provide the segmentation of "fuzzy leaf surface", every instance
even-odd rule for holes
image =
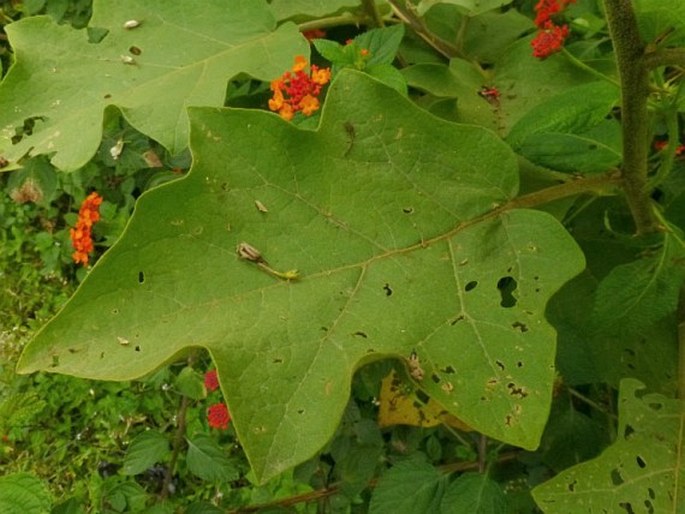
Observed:
[[[583,255],[563,227],[551,216],[540,211],[497,209],[518,193],[517,162],[509,147],[486,129],[441,121],[422,111],[401,95],[363,74],[345,70],[332,82],[317,131],[299,129],[270,113],[228,109],[191,109],[193,168],[186,178],[157,188],[142,196],[122,239],[102,257],[70,302],[27,346],[17,368],[25,373],[41,369],[91,378],[125,380],[142,376],[193,347],[206,347],[212,355],[239,436],[258,478],[267,479],[313,456],[333,435],[349,398],[352,373],[365,363],[388,357],[407,359],[414,352],[424,375],[419,385],[450,413],[490,436],[530,449],[537,446],[548,412],[554,374],[555,332],[543,316],[549,296],[584,267]],[[273,271],[299,270],[300,281],[280,280],[257,263],[239,257],[236,248],[243,242],[258,250]]]
[[[47,16],[26,18],[5,28],[16,54],[16,60],[0,87],[0,104],[13,107],[0,110],[0,153],[13,164],[25,155],[53,154],[52,163],[62,170],[73,170],[83,165],[94,155],[101,141],[104,110],[115,105],[135,128],[158,141],[173,153],[183,150],[188,144],[187,106],[223,106],[227,80],[242,72],[263,80],[271,80],[291,66],[295,54],[309,55],[307,46],[294,25],[287,23],[276,29],[275,19],[265,3],[252,0],[206,1],[200,10],[181,0],[125,0],[114,2],[95,0],[90,26],[107,30],[107,35],[98,43],[89,43],[87,32],[56,24]],[[13,145],[12,139],[27,119],[35,119],[34,130]],[[134,20],[141,25],[127,30],[123,23]]]
[[[685,431],[685,412],[681,401],[653,393],[644,394],[644,385],[633,379],[625,379],[621,385],[619,400],[619,419],[618,436],[615,442],[597,458],[570,468],[533,490],[533,496],[544,513],[638,512],[679,513],[685,512],[684,493],[683,439]]]

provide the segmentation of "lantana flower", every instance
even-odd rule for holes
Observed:
[[[331,73],[329,68],[320,68],[315,65],[311,65],[310,75],[304,71],[307,66],[307,59],[303,56],[296,56],[293,67],[279,78],[271,82],[270,87],[273,94],[268,104],[270,110],[278,113],[285,120],[291,120],[297,112],[302,112],[304,116],[309,116],[319,109],[320,105],[318,98],[324,85],[330,81]]]
[[[569,30],[568,25],[557,25],[554,20],[553,17],[561,13],[570,3],[574,3],[576,0],[539,0],[535,7],[536,14],[535,23],[539,30],[538,33],[531,43],[533,50],[533,56],[537,58],[543,59],[561,50],[565,41],[569,34]]]
[[[205,373],[204,378],[204,384],[206,388],[209,392],[213,392],[219,388],[218,378],[216,369],[213,369]]]
[[[220,402],[210,406],[207,413],[208,421],[210,427],[222,430],[226,430],[231,420],[231,416],[225,403]]]
[[[92,238],[92,225],[100,220],[99,207],[104,199],[96,192],[92,192],[82,203],[79,212],[79,216],[75,227],[70,229],[70,235],[74,252],[71,256],[75,263],[80,264],[87,265],[89,260],[89,255],[94,249]]]

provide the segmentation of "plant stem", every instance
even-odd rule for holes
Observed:
[[[242,507],[229,511],[229,514],[243,514],[278,508],[285,508],[303,503],[309,503],[323,499],[336,494],[340,491],[344,484],[340,481],[325,488],[281,499],[266,503]],[[446,474],[480,469],[479,468],[479,462],[462,462],[449,463],[438,467],[439,471]],[[499,455],[497,462],[506,462],[515,459],[520,452],[514,451]],[[372,479],[366,486],[373,489],[377,484],[378,479]]]
[[[677,313],[677,319],[678,325],[677,329],[678,343],[678,367],[677,372],[678,376],[677,389],[677,397],[682,400],[685,400],[685,284],[683,284],[680,289]]]
[[[382,17],[379,12],[378,7],[375,0],[362,0],[362,5],[368,16],[372,19],[375,26],[379,28],[384,27],[384,22]]]
[[[621,84],[623,163],[622,164],[623,187],[638,235],[658,231],[659,225],[654,215],[647,186],[647,160],[650,136],[649,129],[647,103],[649,92],[648,72],[643,59],[646,46],[640,36],[631,0],[604,0],[608,26],[613,42]]]
[[[441,54],[448,59],[455,57],[464,57],[457,47],[439,37],[428,29],[425,23],[414,11],[412,6],[408,6],[403,2],[396,0],[387,0],[396,16],[409,26],[428,44]]]
[[[166,499],[170,492],[170,486],[174,473],[179,454],[182,447],[186,429],[186,414],[190,401],[188,397],[183,394],[181,401],[177,418],[177,427],[172,444],[172,455],[167,470],[165,474],[161,493],[160,494],[162,500]]]
[[[644,56],[643,63],[646,68],[651,69],[666,66],[678,66],[685,67],[685,48],[665,48],[667,49],[656,50],[651,52],[647,52]]]
[[[565,56],[573,65],[594,76],[602,80],[610,83],[615,86],[620,87],[620,83],[608,76],[596,70],[579,59],[571,53],[565,48],[562,48],[562,52]]]

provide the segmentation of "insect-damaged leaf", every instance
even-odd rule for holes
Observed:
[[[685,424],[685,412],[682,401],[655,394],[644,394],[644,386],[636,379],[624,379],[621,384],[619,399],[619,417],[618,436],[615,442],[597,458],[569,468],[551,480],[534,489],[535,502],[547,513],[588,512],[682,512],[685,489],[683,457],[683,428]]]
[[[470,426],[500,440],[528,448],[536,447],[547,417],[554,374],[555,333],[543,316],[548,298],[584,266],[582,254],[562,226],[546,213],[527,210],[493,210],[517,193],[517,163],[509,148],[486,129],[439,121],[387,87],[357,72],[343,71],[331,85],[318,131],[300,130],[270,113],[242,110],[199,108],[191,110],[193,167],[187,177],[143,194],[122,239],[99,261],[73,298],[24,350],[18,371],[46,370],[100,379],[131,379],[149,372],[189,347],[206,347],[214,359],[239,437],[259,479],[264,480],[312,456],[332,437],[349,397],[352,373],[363,363],[387,357],[409,358],[414,351],[423,372],[420,385],[428,395]],[[299,281],[277,278],[289,270],[298,270]],[[245,259],[245,244],[260,255]],[[254,206],[258,199],[268,212]],[[131,342],[123,347],[118,337]]]
[[[117,106],[132,126],[158,141],[174,153],[184,149],[189,141],[186,108],[191,105],[220,106],[224,103],[227,80],[242,72],[264,80],[271,80],[291,66],[294,54],[308,54],[306,42],[293,24],[287,23],[278,28],[266,3],[252,0],[212,0],[203,2],[201,10],[182,0],[122,0],[115,2],[95,0],[90,27],[104,29],[105,35],[100,42],[89,42],[87,31],[56,24],[48,17],[29,17],[6,27],[9,39],[17,58],[0,87],[0,105],[12,107],[0,109],[0,153],[13,165],[25,155],[53,154],[52,163],[60,169],[73,170],[85,164],[95,153],[101,141],[104,111],[107,106]]]

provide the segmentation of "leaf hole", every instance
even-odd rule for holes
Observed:
[[[101,352],[100,357],[100,359],[103,359],[105,356],[105,352]]]
[[[646,467],[646,463],[642,457],[638,455],[637,457],[636,455],[636,461],[639,467],[643,469]]]
[[[416,394],[417,399],[425,405],[430,401],[430,398],[426,393],[419,389],[417,389],[415,394]]]
[[[280,364],[283,363],[283,359],[279,358],[274,358],[273,360],[272,358],[272,363],[276,364]]]
[[[646,513],[647,512],[649,514],[654,514],[655,511],[652,502],[649,500],[645,500],[644,503],[647,509]]]
[[[507,386],[510,392],[510,395],[513,396],[517,397],[521,399],[526,398],[529,394],[526,392],[524,387],[517,387],[513,382],[509,382]]]
[[[385,291],[386,296],[390,296],[393,294],[393,290],[392,289],[388,283],[387,283],[383,286],[383,290]]]
[[[576,483],[577,485],[577,480],[575,480],[569,484],[568,485],[568,489],[570,492],[574,492],[575,491]]]
[[[52,359],[51,362],[50,367],[58,367],[60,362],[59,356],[57,355],[52,355]]]
[[[621,502],[617,505],[622,508],[629,514],[635,514],[635,511],[634,511],[632,506],[631,503],[627,502]]]
[[[623,484],[625,482],[619,470],[617,469],[613,469],[610,474],[611,480],[613,485],[615,486],[619,486]]]
[[[303,415],[305,413],[305,409],[301,409],[303,408],[297,410],[297,412],[298,414]]]
[[[138,274],[138,282],[139,284],[143,284],[145,280],[145,275],[143,271],[139,271]]]
[[[498,367],[501,371],[503,371],[505,370],[505,366],[501,361],[497,360],[495,362]]]
[[[655,491],[650,487],[649,489],[648,487],[648,494],[651,499],[654,500],[656,497]]]
[[[522,368],[524,365],[522,361],[518,361],[517,363],[517,367],[520,368]]]
[[[517,281],[511,276],[505,276],[500,279],[497,284],[497,288],[500,292],[501,298],[500,306],[505,308],[509,308],[513,307],[517,304],[517,300],[513,294],[517,287]]]
[[[129,48],[129,52],[133,55],[138,56],[142,54],[142,50],[138,47],[136,46],[132,46]]]
[[[138,345],[135,346],[135,351],[138,352],[142,351],[141,350],[141,347]]]
[[[368,336],[365,332],[361,331],[358,331],[353,334],[353,335],[359,337],[361,337],[365,339],[369,337]]]
[[[626,424],[625,428],[624,429],[624,433],[623,435],[624,439],[628,439],[635,431],[633,427],[629,424]]]
[[[511,324],[512,328],[520,330],[520,332],[524,333],[528,331],[529,330],[526,324],[518,321],[515,322]]]
[[[402,209],[403,213],[408,214],[413,214],[414,212],[414,208],[412,207],[405,207]]]
[[[440,383],[441,380],[439,376],[435,374],[433,374],[432,373],[431,378],[435,384]]]
[[[447,374],[453,374],[457,371],[450,365],[449,365],[442,370],[442,371]]]
[[[464,289],[467,292],[472,290],[475,289],[478,284],[478,282],[476,281],[471,281],[466,284]]]
[[[111,313],[114,315],[118,315],[119,313],[119,309],[115,308],[113,309],[112,309]]]

